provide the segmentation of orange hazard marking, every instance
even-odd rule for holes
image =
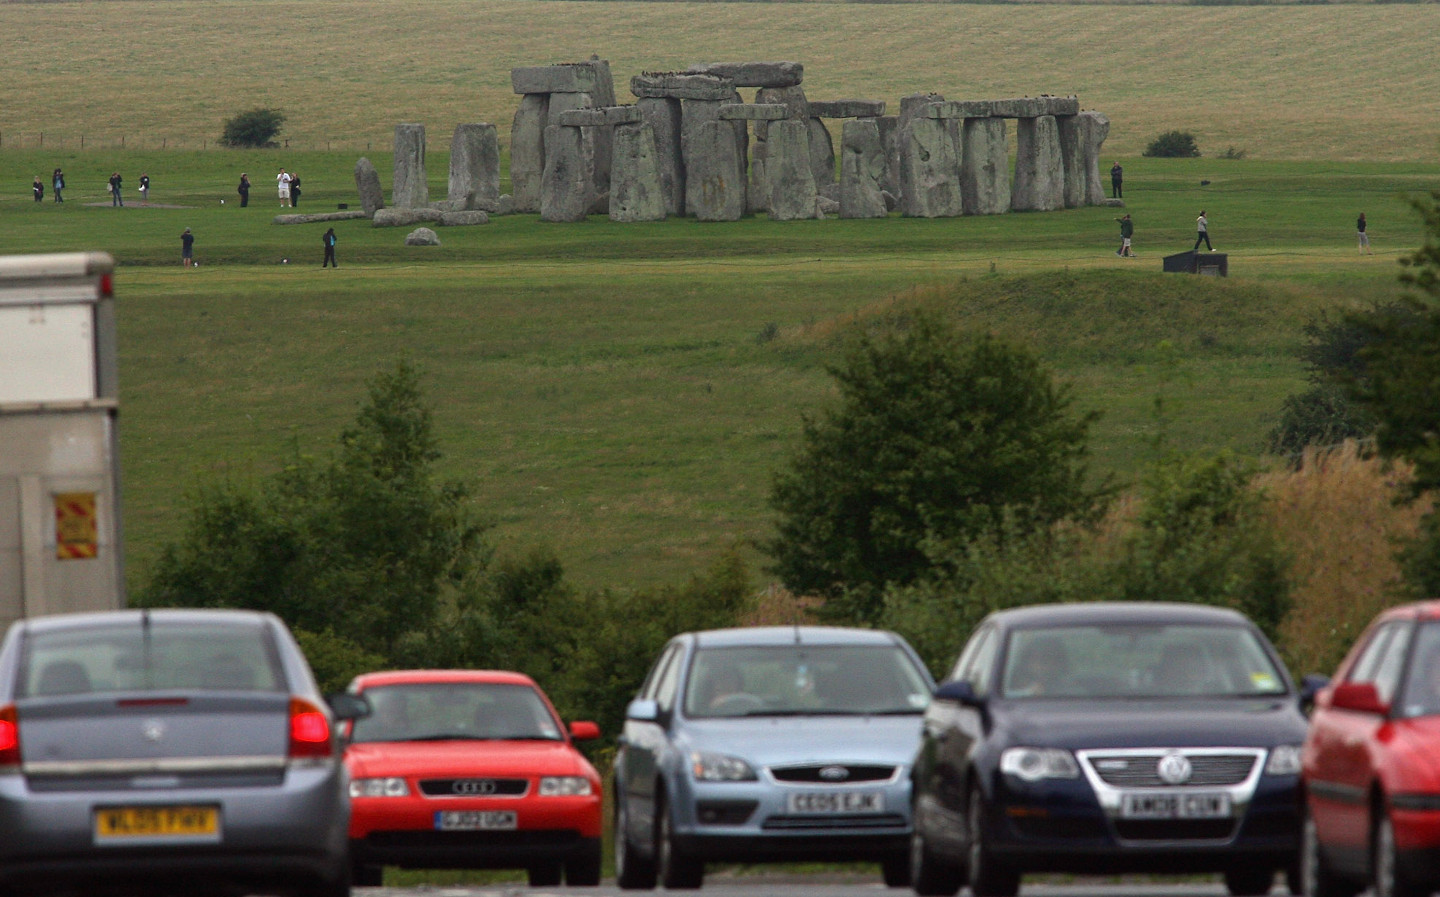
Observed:
[[[98,556],[98,529],[95,493],[66,493],[54,495],[56,527],[57,558],[61,560],[94,558]]]

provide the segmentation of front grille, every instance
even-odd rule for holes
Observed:
[[[744,824],[750,817],[758,805],[757,800],[705,800],[696,802],[696,815],[700,822],[706,824],[735,825]]]
[[[762,828],[768,830],[816,830],[902,828],[906,825],[906,818],[898,814],[843,814],[822,816],[789,816],[783,815],[771,816],[764,821]]]
[[[770,773],[777,781],[813,784],[846,785],[861,782],[888,781],[895,775],[895,766],[884,765],[817,764],[811,765],[770,769]]]
[[[1107,784],[1118,787],[1176,787],[1164,781],[1158,774],[1158,765],[1165,753],[1141,755],[1116,755],[1094,754],[1087,758],[1098,776]],[[1178,787],[1211,787],[1237,785],[1250,775],[1259,758],[1253,754],[1185,754],[1192,767],[1190,778]]]
[[[423,794],[430,797],[511,797],[524,795],[528,787],[527,779],[459,778],[421,780],[420,789]]]
[[[1115,820],[1116,833],[1121,839],[1131,841],[1230,840],[1235,834],[1237,821],[1233,819],[1218,819],[1214,820]]]

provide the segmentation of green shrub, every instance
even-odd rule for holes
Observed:
[[[238,114],[226,121],[220,143],[225,146],[237,148],[261,148],[279,146],[273,139],[279,132],[285,120],[284,114],[277,110],[265,108],[255,108]]]
[[[1188,158],[1197,157],[1201,155],[1193,135],[1187,132],[1172,130],[1159,135],[1150,142],[1142,155],[1148,157],[1173,158]]]

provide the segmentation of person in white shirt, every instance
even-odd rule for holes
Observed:
[[[283,167],[277,177],[278,191],[281,206],[288,206],[290,203],[290,175]]]
[[[1205,211],[1203,209],[1197,219],[1197,238],[1192,252],[1197,252],[1202,241],[1204,242],[1208,251],[1214,251],[1208,235],[1208,223]]]

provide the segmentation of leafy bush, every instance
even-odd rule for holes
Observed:
[[[1148,157],[1173,158],[1186,158],[1197,157],[1201,155],[1193,135],[1187,132],[1172,130],[1158,136],[1152,140],[1141,155]]]
[[[1326,383],[1286,398],[1283,402],[1279,421],[1268,435],[1265,448],[1271,453],[1291,456],[1297,464],[1305,448],[1336,445],[1348,439],[1362,440],[1373,430],[1374,421],[1354,404],[1342,390]]]
[[[277,110],[265,108],[255,108],[238,114],[226,121],[220,143],[225,146],[253,148],[274,147],[278,145],[273,139],[281,129],[285,120],[284,114]]]
[[[1244,160],[1248,155],[1248,151],[1242,148],[1237,148],[1233,146],[1229,146],[1226,150],[1219,155],[1219,158],[1229,160]]]

